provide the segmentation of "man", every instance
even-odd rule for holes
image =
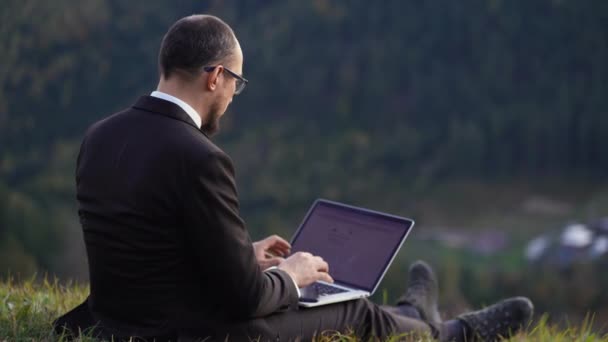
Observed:
[[[290,254],[290,244],[276,235],[253,244],[240,216],[232,160],[208,138],[219,129],[219,121],[236,94],[240,93],[248,82],[242,75],[243,56],[239,43],[230,27],[217,17],[196,14],[180,20],[172,26],[162,41],[159,57],[160,80],[156,91],[139,99],[132,107],[96,123],[87,131],[78,157],[76,177],[80,216],[90,267],[90,296],[85,302],[55,322],[59,334],[89,329],[94,336],[119,339],[135,336],[145,340],[168,341],[243,339],[277,340],[308,339],[325,331],[352,331],[363,338],[380,337],[409,332],[428,332],[443,340],[461,340],[477,336],[488,340],[518,330],[530,317],[532,308],[528,299],[516,298],[497,304],[489,309],[464,315],[454,321],[442,322],[437,312],[437,283],[431,269],[424,262],[412,265],[407,293],[395,308],[382,308],[365,299],[308,309],[298,309],[299,289],[319,280],[331,282],[330,267],[322,258],[306,253]]]

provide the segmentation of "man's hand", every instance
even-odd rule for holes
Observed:
[[[278,266],[284,259],[284,257],[288,255],[291,249],[291,245],[284,239],[276,235],[274,235],[257,242],[252,243],[257,261],[263,271],[264,270],[273,266]]]
[[[277,267],[287,272],[296,283],[299,288],[305,287],[319,280],[331,283],[333,283],[332,277],[328,274],[329,268],[328,264],[320,257],[311,254],[306,252],[298,252],[281,262]]]

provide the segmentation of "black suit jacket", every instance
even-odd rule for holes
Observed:
[[[279,269],[263,272],[257,264],[250,237],[241,218],[231,159],[208,138],[179,106],[158,98],[143,95],[133,107],[113,115],[93,125],[86,133],[78,158],[76,176],[79,213],[88,256],[90,276],[90,295],[85,305],[94,322],[117,334],[147,336],[182,334],[212,335],[219,325],[229,332],[232,325],[242,327],[247,320],[298,307],[297,291],[288,274]]]

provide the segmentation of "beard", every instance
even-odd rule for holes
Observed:
[[[206,135],[210,137],[216,134],[220,129],[220,125],[219,121],[221,116],[220,111],[221,111],[217,103],[211,107],[209,112],[207,121],[201,125],[201,129]]]

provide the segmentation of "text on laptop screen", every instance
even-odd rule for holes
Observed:
[[[292,253],[301,251],[320,256],[329,264],[329,272],[335,281],[366,290],[371,292],[380,276],[391,259],[393,254],[412,225],[401,219],[347,207],[338,206],[323,202],[318,202],[304,222],[293,242]]]

